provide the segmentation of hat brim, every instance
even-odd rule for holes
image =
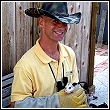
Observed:
[[[67,17],[54,16],[56,17],[56,18],[65,23],[70,24],[78,24],[80,21],[81,17],[81,13],[79,11],[78,13],[72,14]]]
[[[65,23],[68,24],[78,24],[80,22],[81,16],[81,12],[80,12],[66,16],[63,16],[53,15],[50,13],[42,9],[37,8],[39,9],[35,8],[30,8],[25,10],[25,14],[32,17],[38,18],[42,15],[50,17],[54,19],[56,19],[60,20],[60,21]]]

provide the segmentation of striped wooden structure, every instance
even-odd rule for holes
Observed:
[[[10,74],[3,76],[2,77],[2,106],[3,108],[7,108],[10,107],[11,97],[10,99],[11,89],[13,78],[13,73],[10,73]]]

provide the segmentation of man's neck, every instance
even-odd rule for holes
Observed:
[[[41,47],[47,55],[54,59],[58,61],[59,59],[59,55],[58,42],[48,42],[50,41],[47,42],[46,40],[40,39],[39,43]]]

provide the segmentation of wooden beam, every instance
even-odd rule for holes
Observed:
[[[96,31],[97,16],[98,8],[99,8],[98,5],[99,7],[98,2],[93,2],[92,5],[91,21],[91,25],[90,40],[90,47],[89,60],[88,75],[88,84],[91,92],[94,92],[95,88],[95,86],[93,86],[94,71],[94,63],[95,49],[95,45]]]

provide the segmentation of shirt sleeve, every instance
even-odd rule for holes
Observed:
[[[59,102],[58,95],[59,94],[55,93],[54,94],[49,96],[43,97],[34,98],[32,97],[28,97],[23,100],[19,101],[16,101],[15,104],[14,108],[60,108],[60,103]]]

